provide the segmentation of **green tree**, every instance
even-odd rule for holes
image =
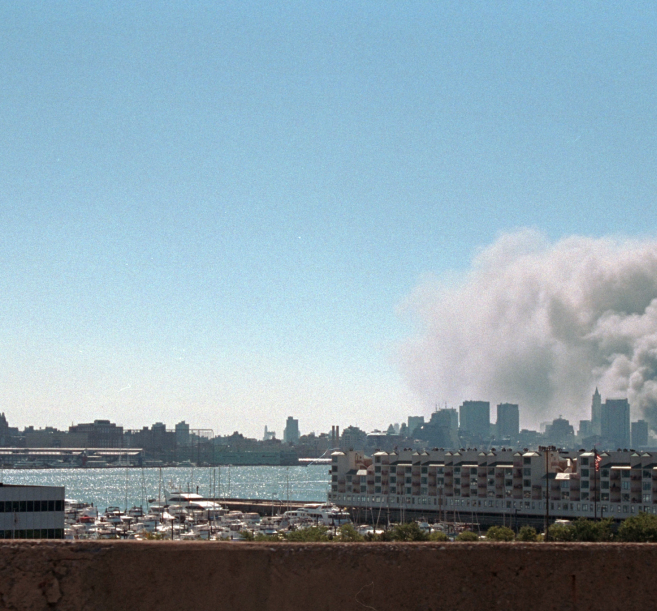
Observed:
[[[517,536],[517,540],[525,542],[535,542],[537,539],[537,533],[535,528],[526,525],[526,526],[521,527],[519,531]]]
[[[328,528],[323,526],[313,526],[304,528],[288,532],[285,536],[285,541],[298,542],[312,542],[329,541],[330,539],[328,535]]]
[[[574,534],[574,530],[572,524],[551,524],[548,529],[549,537],[549,541],[562,542],[568,542],[573,541]]]
[[[391,538],[388,540],[397,541],[428,541],[428,534],[422,530],[416,522],[407,522],[409,523],[395,525],[389,532]]]
[[[260,533],[255,536],[254,540],[257,542],[279,542],[283,540],[282,536],[277,534],[267,535]]]
[[[493,526],[488,529],[486,536],[487,539],[493,541],[515,541],[515,534],[513,530],[505,526]]]
[[[356,529],[352,524],[345,524],[340,527],[338,536],[336,540],[344,542],[361,542],[365,540],[365,539]]]
[[[613,536],[611,519],[607,519],[599,521],[594,521],[581,518],[571,524],[573,541],[584,542],[599,542],[612,540]]]
[[[638,515],[628,518],[623,522],[618,531],[618,537],[621,541],[630,542],[657,542],[657,515],[649,514],[641,512]]]
[[[432,532],[429,535],[429,540],[431,541],[438,542],[442,542],[449,541],[449,538],[446,533],[445,533],[441,531],[437,530]]]
[[[478,541],[479,539],[478,535],[471,531],[463,531],[456,536],[456,541],[465,542],[469,542]]]

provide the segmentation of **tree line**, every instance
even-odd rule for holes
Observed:
[[[423,541],[446,542],[451,540],[446,533],[439,531],[427,533],[415,521],[396,525],[379,533],[370,532],[362,536],[352,524],[347,524],[334,531],[324,526],[315,526],[273,535],[255,535],[249,531],[242,531],[243,538],[248,541],[276,542],[280,541],[297,542],[412,542]],[[558,542],[657,542],[657,515],[642,513],[626,519],[617,529],[612,519],[606,519],[595,521],[582,518],[568,523],[555,523],[548,528],[548,540]],[[493,526],[488,529],[483,537],[470,530],[461,531],[453,540],[463,542],[488,541],[503,542],[537,542],[545,540],[545,535],[530,526],[523,526],[516,532],[506,526]]]

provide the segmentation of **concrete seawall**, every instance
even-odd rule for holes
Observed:
[[[0,609],[22,610],[169,611],[193,610],[280,611],[296,610],[455,611],[484,611],[490,609],[508,611],[654,609],[657,591],[654,569],[657,564],[657,544],[428,544],[263,544],[200,542],[24,542],[4,543],[0,549]]]

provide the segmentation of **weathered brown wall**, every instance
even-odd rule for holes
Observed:
[[[0,609],[21,610],[206,611],[215,610],[274,611],[292,610],[461,611],[497,609],[507,611],[653,609],[657,600],[657,545],[645,544],[414,544],[257,544],[201,542],[114,542],[84,543],[46,541],[8,543],[0,547]]]

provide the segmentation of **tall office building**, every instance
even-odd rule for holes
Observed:
[[[190,426],[183,420],[175,425],[175,432],[176,444],[179,446],[183,446],[190,445]]]
[[[602,435],[601,415],[602,407],[601,396],[596,386],[595,392],[592,397],[591,414],[591,434],[599,436]]]
[[[640,420],[631,423],[631,442],[632,448],[637,449],[648,445],[648,423],[644,420]]]
[[[423,425],[425,421],[423,416],[409,416],[407,425],[408,429],[408,435],[412,436],[415,430]]]
[[[516,440],[519,434],[519,408],[518,404],[502,403],[497,405],[497,438],[511,438],[512,440]]]
[[[287,418],[284,434],[284,442],[293,444],[298,443],[300,435],[299,432],[299,421],[291,416]]]
[[[601,407],[601,433],[603,438],[611,445],[609,449],[614,449],[618,447],[625,449],[630,447],[630,407],[627,399],[607,399]]]
[[[435,425],[444,427],[451,431],[458,432],[459,418],[457,410],[453,408],[445,408],[433,412],[431,416],[430,422]]]
[[[579,423],[578,438],[579,436],[581,440],[591,436],[593,434],[592,431],[591,420],[580,420]]]
[[[464,401],[459,410],[460,432],[466,432],[473,435],[479,435],[486,439],[490,434],[490,402],[484,401]]]

